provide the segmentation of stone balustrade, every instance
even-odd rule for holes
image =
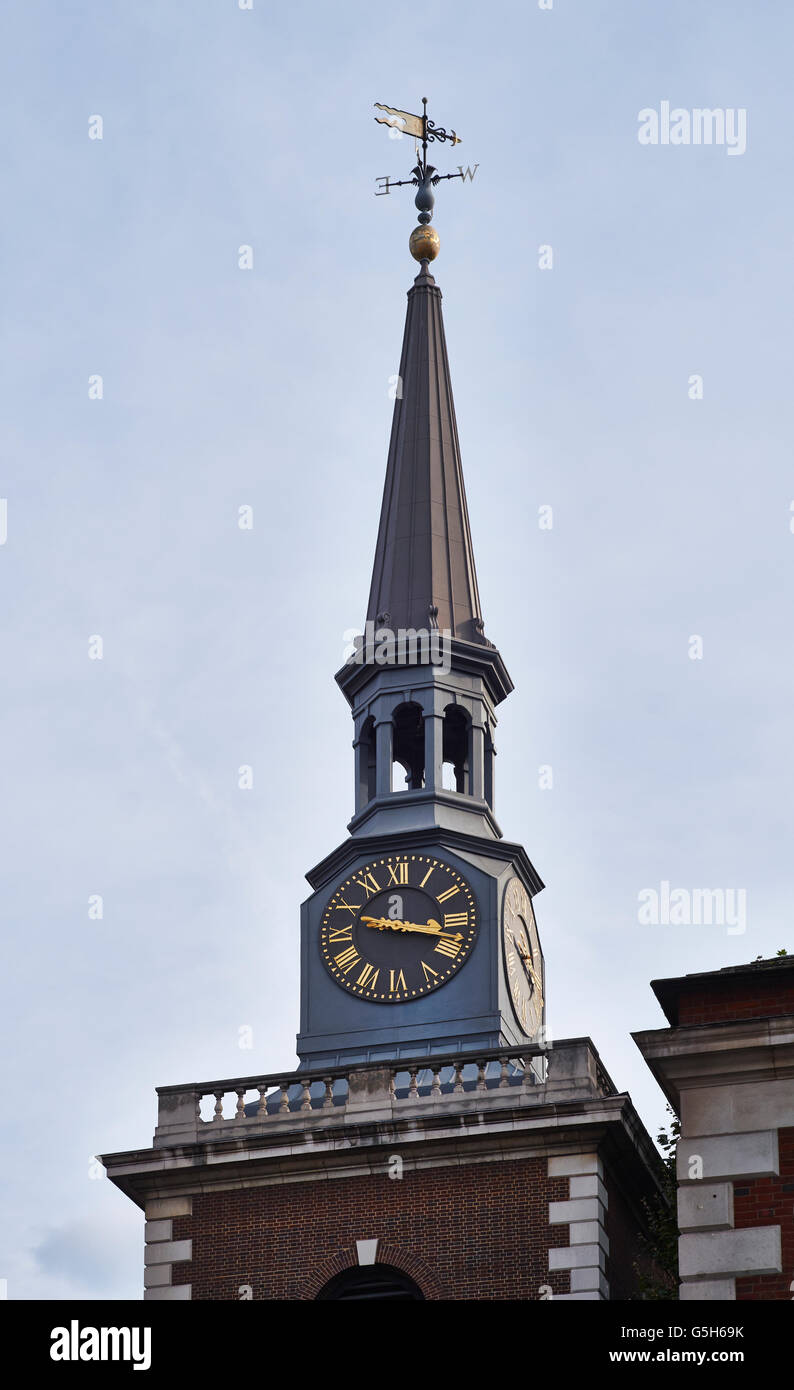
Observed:
[[[546,1075],[546,1052],[538,1046],[404,1060],[393,1063],[350,1064],[341,1067],[254,1076],[158,1088],[159,1108],[155,1142],[156,1146],[210,1142],[219,1138],[235,1137],[286,1121],[292,1124],[336,1121],[367,1108],[400,1110],[405,1104],[451,1104],[463,1098],[542,1086]]]
[[[558,1041],[548,1047],[518,1047],[460,1054],[402,1059],[396,1062],[350,1063],[344,1066],[244,1077],[158,1088],[159,1110],[154,1142],[158,1148],[242,1138],[304,1126],[313,1129],[361,1122],[398,1120],[412,1106],[418,1114],[453,1114],[456,1107],[462,1111],[542,1104],[616,1094],[616,1089],[588,1038]]]

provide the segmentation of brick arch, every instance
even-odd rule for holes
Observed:
[[[443,1300],[446,1296],[441,1282],[424,1260],[405,1247],[384,1241],[379,1241],[376,1263],[395,1267],[415,1281],[425,1298],[429,1300]],[[333,1256],[319,1265],[303,1282],[297,1295],[297,1299],[314,1300],[325,1285],[336,1275],[359,1267],[356,1247],[345,1247],[339,1249]]]
[[[432,1300],[444,1300],[447,1296],[442,1281],[426,1262],[408,1248],[386,1241],[379,1242],[376,1263],[389,1265],[399,1269],[414,1280],[426,1298]]]

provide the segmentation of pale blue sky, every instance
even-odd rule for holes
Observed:
[[[545,13],[531,0],[439,0],[415,13],[402,6],[229,0],[30,3],[5,15],[0,102],[5,140],[0,495],[8,499],[8,539],[1,549],[4,738],[2,742],[4,1185],[0,1270],[12,1298],[141,1296],[143,1226],[136,1208],[89,1168],[89,1156],[151,1142],[156,1085],[291,1067],[298,1019],[298,926],[307,870],[344,838],[353,793],[350,715],[333,681],[348,630],[364,618],[404,314],[413,208],[408,190],[374,198],[376,175],[406,176],[413,147],[373,123],[373,101],[417,109],[420,98],[465,141],[438,166],[480,163],[474,183],[441,185],[436,212],[445,316],[486,632],[500,646],[517,689],[501,710],[496,811],[506,837],[523,842],[548,887],[537,900],[554,1036],[589,1034],[655,1134],[664,1102],[628,1034],[663,1023],[649,979],[739,962],[792,945],[792,402],[792,12],[783,3],[558,1]],[[639,146],[636,113],[665,99],[683,107],[747,108],[748,149]],[[639,926],[637,894],[666,880],[680,888],[745,888],[748,928]],[[537,270],[537,246],[552,244],[554,271]],[[237,529],[237,507],[254,506],[254,531]],[[254,766],[254,790],[236,789],[240,764]],[[254,246],[254,270],[236,268],[240,244]],[[554,506],[554,531],[538,530],[539,505]],[[103,374],[104,400],[88,401],[90,374]],[[554,791],[538,790],[538,766],[551,763]],[[704,400],[687,398],[690,374],[703,374]],[[104,660],[88,660],[88,637],[103,635]],[[104,140],[87,139],[90,115],[103,115]],[[688,660],[689,635],[703,636],[704,660]],[[92,893],[104,895],[104,920],[87,918]],[[237,1047],[242,1025],[253,1027],[253,1050]]]

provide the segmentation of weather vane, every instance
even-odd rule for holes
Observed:
[[[376,108],[388,114],[375,117],[376,122],[387,125],[400,132],[415,137],[417,162],[410,179],[392,180],[388,176],[379,178],[375,181],[386,186],[375,196],[388,195],[391,187],[410,185],[418,188],[414,203],[418,210],[418,225],[412,232],[409,243],[411,253],[417,261],[436,259],[440,248],[440,241],[437,231],[430,225],[435,201],[434,187],[443,179],[468,178],[472,181],[479,165],[475,164],[474,169],[458,166],[457,173],[439,174],[434,166],[428,163],[427,148],[429,143],[449,141],[453,147],[462,141],[454,130],[449,131],[436,125],[427,115],[427,98],[422,98],[423,112],[421,116],[377,103]],[[418,151],[421,140],[421,155]]]

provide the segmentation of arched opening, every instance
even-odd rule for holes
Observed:
[[[333,1277],[317,1294],[317,1300],[404,1300],[425,1301],[419,1286],[401,1270],[385,1264],[351,1268]]]
[[[393,721],[393,763],[402,767],[405,773],[406,790],[418,790],[424,786],[425,757],[425,739],[423,714],[420,706],[414,703],[400,705],[394,712]]]
[[[469,791],[470,747],[470,721],[466,712],[456,705],[451,705],[445,709],[443,731],[443,786],[447,789],[462,793]]]

